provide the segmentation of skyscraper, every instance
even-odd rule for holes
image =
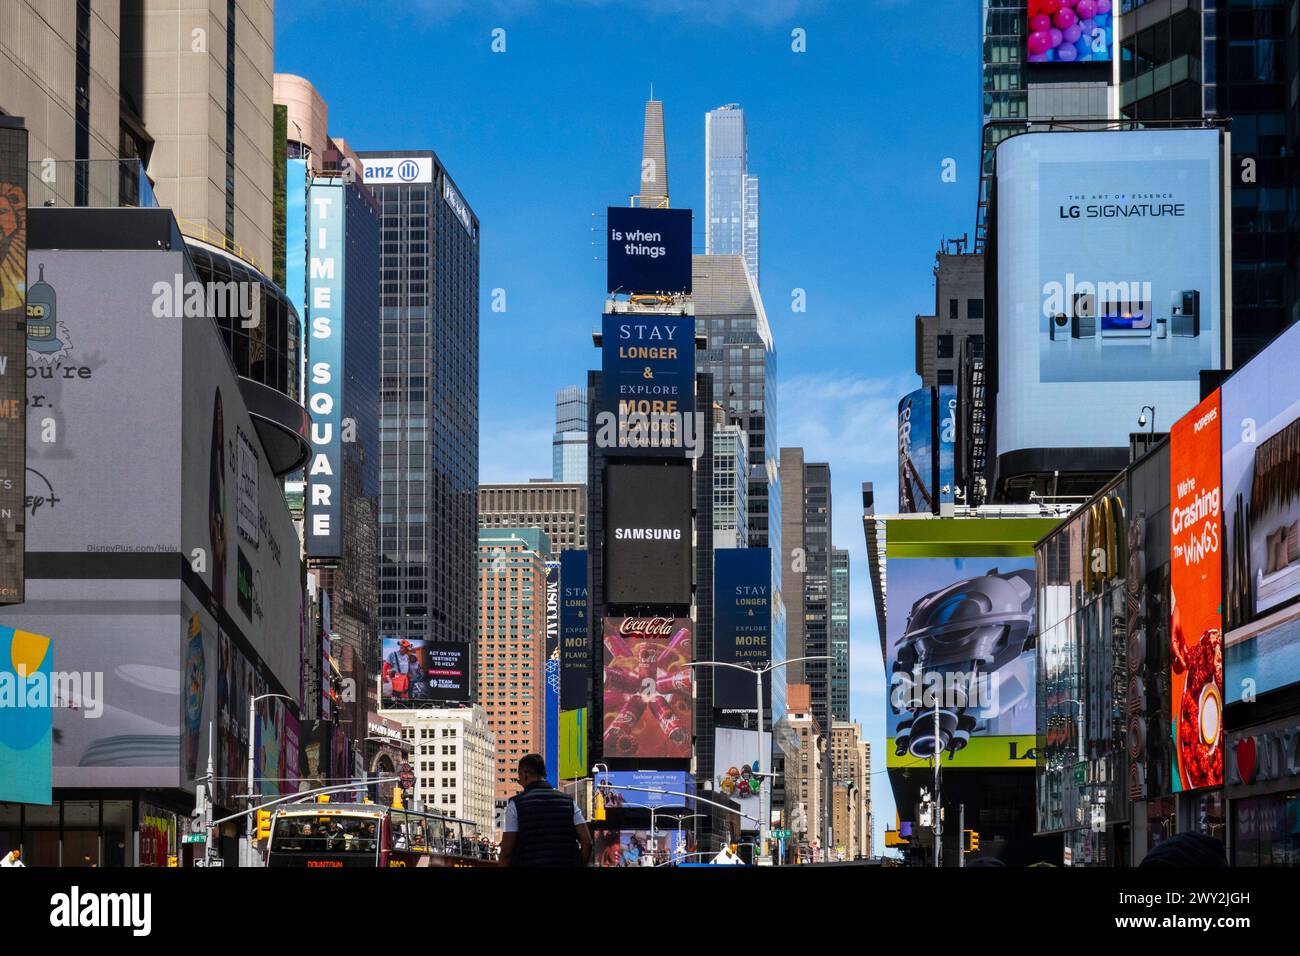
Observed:
[[[542,752],[544,741],[544,679],[547,599],[546,564],[552,554],[546,534],[535,528],[481,530],[478,535],[478,590],[481,596],[478,625],[477,701],[487,713],[489,727],[496,736],[495,794],[498,802],[508,800],[519,790],[514,771],[519,758],[529,753]]]
[[[553,480],[557,482],[574,483],[585,483],[587,478],[587,398],[585,389],[578,386],[567,386],[558,390],[556,394],[556,426],[553,441]]]
[[[835,721],[845,721],[849,719],[850,672],[850,570],[849,553],[846,549],[832,548],[831,556],[830,605],[830,654],[834,659],[831,663],[830,712]]]
[[[367,183],[381,204],[383,253],[381,262],[380,513],[381,634],[385,636],[472,642],[477,631],[478,370],[479,222],[433,151],[360,153]]]
[[[782,527],[783,564],[791,571],[782,589],[787,621],[787,654],[789,658],[830,655],[831,547],[831,474],[829,464],[805,462],[803,448],[782,448],[780,460],[783,490],[781,521]],[[830,728],[830,667],[824,659],[790,665],[790,683],[808,684],[811,695],[811,710],[820,727]]]
[[[480,529],[538,528],[548,536],[553,556],[564,550],[583,549],[587,547],[587,488],[585,482],[564,483],[540,481],[525,483],[484,484],[479,489],[478,521]]]
[[[759,195],[758,178],[749,174],[747,130],[744,112],[738,104],[729,104],[706,113],[705,149],[706,155],[706,189],[705,193],[706,237],[705,254],[710,255],[741,255],[756,285],[759,280],[759,239],[758,235]]]

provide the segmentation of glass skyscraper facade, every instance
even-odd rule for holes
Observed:
[[[834,721],[848,721],[850,712],[850,570],[849,553],[846,549],[832,548],[831,555],[830,598],[830,653],[833,658],[830,685],[830,710]]]
[[[553,481],[567,483],[585,483],[587,478],[587,403],[586,390],[578,386],[567,386],[558,390],[556,394],[556,426],[553,441]]]
[[[370,184],[381,206],[380,540],[381,636],[473,642],[478,631],[478,331],[479,223],[433,151],[361,153],[362,160],[394,159],[393,169],[417,170],[411,181]]]
[[[759,278],[759,186],[757,177],[749,175],[748,168],[747,132],[744,111],[737,104],[729,104],[706,113],[706,254],[742,256],[756,284]]]

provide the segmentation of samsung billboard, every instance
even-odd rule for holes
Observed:
[[[691,600],[692,572],[692,470],[684,461],[659,464],[623,463],[608,465],[605,471],[606,524],[605,535],[605,599],[609,604],[664,605],[688,605]]]
[[[1198,130],[1027,133],[1004,140],[997,150],[996,248],[997,260],[997,369],[996,441],[998,454],[1030,448],[1124,447],[1144,405],[1154,405],[1165,428],[1200,401],[1199,372],[1222,367],[1223,192],[1220,131]]]

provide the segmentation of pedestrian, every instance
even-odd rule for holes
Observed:
[[[498,862],[503,866],[586,866],[592,851],[591,835],[581,812],[571,796],[553,788],[547,780],[544,758],[538,754],[528,754],[519,760],[516,780],[523,789],[508,801]]]

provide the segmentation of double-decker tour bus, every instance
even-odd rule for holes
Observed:
[[[268,867],[301,867],[308,868],[478,866],[495,865],[495,851],[487,838],[476,833],[474,822],[437,814],[364,803],[293,803],[274,812],[264,857]]]

